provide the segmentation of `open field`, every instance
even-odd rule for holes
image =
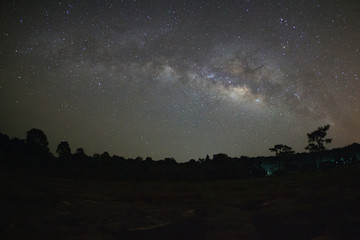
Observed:
[[[36,176],[15,176],[4,173],[0,174],[0,239],[7,239],[360,239],[360,165],[354,165],[335,169],[289,176],[234,181],[190,182],[122,182],[40,177]]]

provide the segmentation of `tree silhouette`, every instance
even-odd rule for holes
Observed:
[[[277,156],[284,155],[289,155],[294,153],[294,152],[291,147],[290,147],[286,145],[281,144],[277,144],[276,146],[275,144],[273,148],[269,148],[270,151],[275,152],[276,157]]]
[[[34,128],[27,132],[26,142],[33,147],[39,148],[40,150],[48,152],[49,151],[47,138],[45,134],[42,130]]]
[[[330,125],[328,124],[322,127],[318,127],[318,129],[312,132],[307,134],[308,140],[308,144],[305,148],[305,149],[310,151],[311,152],[317,152],[326,150],[324,143],[326,144],[330,144],[332,140],[331,138],[325,138],[330,127]]]
[[[111,157],[109,153],[105,151],[105,152],[102,153],[100,157],[102,160],[107,160],[111,159]]]
[[[56,152],[58,154],[59,158],[69,157],[71,155],[71,151],[69,143],[67,141],[63,141],[59,143],[57,147]]]
[[[278,171],[282,170],[281,169],[281,166],[285,159],[292,154],[296,153],[292,150],[292,148],[286,145],[281,144],[277,144],[276,146],[275,144],[273,148],[269,148],[270,151],[275,152],[276,156],[277,156],[278,164]]]
[[[85,156],[85,153],[83,148],[77,148],[76,150],[76,154],[79,155]]]

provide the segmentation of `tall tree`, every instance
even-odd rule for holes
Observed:
[[[332,140],[331,138],[325,138],[330,127],[330,125],[328,124],[322,127],[318,127],[318,129],[312,132],[307,134],[308,140],[308,144],[305,148],[305,149],[310,151],[311,152],[317,152],[326,150],[324,143],[325,144],[330,144]]]

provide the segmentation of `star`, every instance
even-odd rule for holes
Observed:
[[[318,126],[330,124],[334,140],[333,147],[339,147],[359,141],[360,135],[358,125],[360,118],[358,107],[360,101],[359,62],[360,56],[357,44],[360,40],[359,4],[313,1],[302,1],[298,3],[256,1],[88,1],[86,5],[75,1],[53,3],[49,2],[28,3],[19,1],[4,1],[1,10],[2,22],[0,32],[0,115],[5,117],[0,122],[0,131],[14,137],[20,137],[32,127],[41,128],[47,135],[53,152],[59,142],[67,140],[74,149],[81,147],[89,154],[108,152],[126,157],[150,156],[154,159],[172,157],[181,162],[222,152],[232,156],[248,155],[252,156],[267,155],[269,147],[282,142],[297,151],[303,151],[306,144],[306,133]]]

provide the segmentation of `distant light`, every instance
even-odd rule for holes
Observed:
[[[210,74],[208,74],[207,78],[214,78],[215,75],[212,73]]]

